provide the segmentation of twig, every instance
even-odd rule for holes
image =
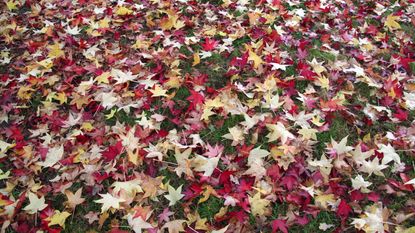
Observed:
[[[176,166],[180,166],[176,163],[165,161],[160,160],[156,159],[152,159],[155,161],[168,164]]]

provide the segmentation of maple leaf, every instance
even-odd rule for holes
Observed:
[[[69,34],[72,35],[78,35],[80,32],[82,30],[77,27],[79,26],[76,26],[72,28],[68,26],[67,27],[65,31]]]
[[[15,1],[11,0],[12,1],[6,1],[6,5],[9,11],[17,10],[18,9]]]
[[[109,72],[103,72],[103,73],[97,76],[97,78],[96,76],[94,80],[101,84],[101,83],[108,84],[109,84],[109,78],[111,75],[111,73]]]
[[[278,231],[279,230],[283,232],[284,233],[288,233],[288,229],[287,225],[286,220],[278,219],[276,219],[272,221],[272,232],[274,233]]]
[[[195,105],[203,104],[204,100],[204,96],[200,94],[200,93],[193,90],[190,90],[191,95],[186,99],[192,104]]]
[[[384,26],[388,27],[389,30],[400,29],[401,27],[399,23],[395,21],[400,19],[400,17],[398,16],[394,16],[393,14],[389,14],[386,19],[385,24],[384,22]]]
[[[113,191],[116,193],[118,193],[122,190],[124,190],[129,196],[133,197],[137,194],[135,193],[139,193],[143,192],[143,191],[140,185],[141,184],[141,180],[139,179],[133,179],[133,180],[121,182],[122,181],[117,181],[112,184],[111,186],[115,188],[114,189]]]
[[[381,164],[378,157],[376,157],[371,161],[364,161],[362,162],[362,166],[358,170],[369,174],[369,176],[373,173],[376,175],[380,176],[384,176],[385,175],[381,172],[382,170],[387,168],[388,166],[389,165]]]
[[[187,220],[175,220],[165,223],[161,229],[167,229],[169,233],[177,233],[185,231],[183,225],[186,221]]]
[[[62,159],[64,151],[63,145],[62,145],[59,147],[50,148],[47,153],[45,161],[42,162],[38,162],[39,165],[46,167],[51,167],[56,164],[56,163]]]
[[[204,154],[205,155],[209,157],[210,158],[214,157],[219,156],[221,155],[224,149],[224,146],[222,146],[217,144],[213,147],[214,146],[211,146],[208,142],[206,146],[207,150]]]
[[[334,194],[320,194],[314,197],[315,201],[316,205],[317,205],[325,209],[329,208],[328,207],[328,204],[332,205],[336,202]]]
[[[40,199],[35,193],[29,192],[28,196],[29,200],[29,205],[26,206],[23,210],[27,211],[30,214],[35,214],[35,213],[44,209],[49,205],[45,204],[45,199],[43,195]]]
[[[145,229],[150,229],[154,227],[149,223],[144,220],[143,219],[141,216],[137,217],[133,217],[135,216],[131,214],[128,214],[127,217],[128,224],[131,226],[135,233],[142,233],[142,230]]]
[[[283,144],[285,144],[287,142],[288,138],[294,139],[296,137],[291,133],[289,132],[281,122],[277,122],[277,124],[268,124],[266,125],[267,127],[271,132],[267,135],[265,136],[269,139],[268,142],[272,142],[277,140],[277,139],[281,138],[282,145]]]
[[[394,148],[389,144],[388,145],[380,144],[379,147],[381,149],[377,150],[385,155],[384,156],[382,160],[382,164],[387,164],[392,161],[397,162],[395,163],[400,164],[401,162],[399,154],[397,154]]]
[[[348,152],[354,149],[350,146],[347,146],[347,142],[348,136],[346,136],[338,143],[332,139],[331,140],[332,147],[337,154],[338,155],[340,155]]]
[[[285,71],[287,69],[285,68],[291,65],[282,65],[278,63],[269,62],[271,63],[268,63],[272,66],[271,70],[279,70],[277,69]]]
[[[170,221],[169,217],[175,214],[173,213],[175,212],[172,212],[168,209],[170,208],[164,208],[163,212],[159,214],[158,218],[159,222],[168,222]]]
[[[308,128],[304,127],[306,128],[301,128],[298,132],[298,133],[303,136],[301,137],[305,140],[309,140],[310,139],[317,140],[317,136],[316,133],[318,133],[318,130],[312,128]]]
[[[192,152],[192,150],[193,149],[189,148],[182,152],[177,148],[175,149],[175,153],[174,155],[178,165],[175,169],[176,174],[180,177],[182,174],[183,173],[184,173],[191,176],[193,175],[190,169],[190,162],[189,157]]]
[[[340,203],[337,208],[337,213],[342,219],[346,219],[349,215],[352,210],[348,203],[343,199],[340,202]]]
[[[198,203],[202,203],[208,200],[211,194],[216,195],[217,195],[216,191],[209,185],[208,185],[203,193],[203,197],[199,199]]]
[[[110,145],[106,151],[102,152],[102,156],[106,159],[104,160],[110,161],[114,159],[115,159],[115,157],[121,153],[123,149],[122,142],[123,141],[118,141],[115,145],[111,146]]]
[[[65,55],[64,51],[62,49],[63,47],[64,46],[58,43],[54,43],[56,44],[50,45],[48,47],[49,51],[48,56],[50,58],[57,58]]]
[[[251,207],[252,214],[255,216],[260,216],[265,214],[267,206],[270,204],[270,201],[266,199],[262,199],[261,196],[260,192],[257,192],[253,197],[249,196],[248,195],[250,205]]]
[[[257,69],[259,66],[260,65],[264,63],[264,61],[260,58],[262,57],[258,56],[255,52],[253,52],[251,47],[247,45],[245,45],[245,46],[249,53],[248,61],[253,61],[254,68]]]
[[[383,208],[381,203],[380,203],[369,206],[368,206],[366,210],[360,217],[361,218],[353,218],[353,221],[350,223],[353,225],[358,229],[369,233],[384,232],[387,230],[387,215],[385,214],[387,210]]]
[[[103,92],[98,95],[97,96],[96,100],[100,101],[102,106],[107,109],[109,109],[111,108],[118,102],[119,98],[116,94],[112,92],[108,92],[108,93]]]
[[[193,61],[192,66],[195,66],[199,64],[200,62],[200,57],[198,52],[195,52],[193,55]]]
[[[81,197],[82,193],[82,188],[79,188],[75,193],[75,194],[68,190],[65,191],[65,194],[68,200],[67,200],[66,204],[69,208],[74,209],[75,209],[76,206],[83,203],[85,200],[86,199]]]
[[[363,68],[357,65],[353,65],[353,68],[344,69],[344,72],[354,72],[357,78],[358,77],[362,77],[360,76],[364,77],[366,76],[365,72]]]
[[[354,189],[355,190],[359,190],[363,193],[368,193],[371,191],[368,188],[372,183],[368,181],[365,181],[363,177],[360,174],[353,179],[352,180],[352,186]]]
[[[152,97],[160,97],[162,96],[167,97],[167,90],[165,90],[160,86],[162,85],[155,85],[154,90],[150,90],[151,94],[152,92]]]
[[[120,207],[120,202],[124,202],[125,200],[121,198],[117,197],[114,196],[109,193],[105,193],[107,194],[99,194],[102,198],[98,200],[95,200],[94,202],[103,204],[101,208],[101,213],[103,213],[110,209],[111,208],[115,209],[119,209]]]
[[[203,176],[211,176],[215,168],[217,167],[220,157],[207,158],[199,155],[198,154],[194,160],[193,159],[194,166],[194,170],[204,172]]]
[[[235,126],[228,129],[229,133],[222,136],[222,137],[227,139],[232,140],[232,145],[235,146],[235,145],[243,143],[244,139],[245,140],[244,136],[243,131],[239,126]]]
[[[333,159],[327,159],[326,155],[323,153],[320,159],[321,160],[314,159],[316,160],[309,161],[308,164],[314,167],[315,167],[319,168],[320,172],[321,172],[325,179],[325,181],[327,181],[332,169],[333,165],[332,163]]]
[[[125,15],[129,15],[133,13],[134,12],[130,9],[123,6],[118,6],[116,11],[114,12],[118,15],[124,16]]]
[[[270,152],[266,150],[260,149],[260,147],[258,147],[250,151],[248,158],[247,164],[250,168],[246,170],[244,174],[255,176],[257,180],[261,179],[262,177],[266,175],[266,170],[264,167],[264,163],[263,158],[267,157],[270,153]]]
[[[374,150],[370,150],[365,152],[362,152],[362,149],[360,144],[357,146],[356,146],[355,150],[350,152],[355,162],[359,165],[360,165],[374,154]]]
[[[182,185],[180,186],[176,189],[170,185],[168,185],[168,193],[170,194],[164,195],[165,198],[169,200],[169,206],[175,205],[175,204],[186,195],[182,194],[181,195],[182,189]]]
[[[127,82],[132,81],[136,79],[138,75],[132,75],[132,73],[131,71],[123,72],[122,70],[116,69],[112,69],[111,72],[111,76],[117,81],[115,84],[115,85],[120,84]]]
[[[64,228],[65,228],[65,222],[66,220],[71,214],[65,211],[61,212],[59,210],[55,210],[53,216],[52,216],[46,219],[50,221],[48,224],[48,226],[58,225]]]
[[[6,154],[5,154],[9,149],[13,148],[16,144],[11,144],[4,141],[0,140],[0,158],[2,158],[6,156]]]
[[[265,102],[263,103],[263,107],[269,108],[273,110],[276,110],[282,106],[285,102],[286,101],[279,102],[280,98],[278,94],[277,95],[273,95],[269,92],[267,92],[264,97],[265,98]]]
[[[206,38],[204,43],[202,44],[201,45],[203,49],[203,50],[207,51],[211,51],[215,49],[215,48],[218,44],[218,41],[214,40],[215,39]]]
[[[264,158],[271,154],[270,153],[269,151],[262,149],[259,147],[256,148],[251,150],[249,154],[247,163],[248,165],[252,165],[254,163],[259,161],[263,161],[263,157]]]

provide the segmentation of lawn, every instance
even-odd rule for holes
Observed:
[[[32,233],[49,232],[167,233],[354,232],[384,232],[413,233],[415,229],[415,5],[412,1],[217,0],[120,0],[116,1],[86,0],[11,0],[0,2],[0,232]]]

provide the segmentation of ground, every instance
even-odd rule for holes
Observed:
[[[415,7],[413,1],[377,1],[183,0],[53,1],[10,0],[1,3],[0,32],[0,222],[2,232],[108,232],[112,233],[141,232],[197,233],[266,232],[415,232],[415,46]]]

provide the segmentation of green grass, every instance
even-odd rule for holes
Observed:
[[[228,140],[223,138],[223,134],[224,135],[230,132],[229,131],[228,129],[233,127],[244,120],[244,117],[241,115],[231,115],[231,116],[224,120],[224,122],[222,126],[218,128],[217,128],[212,125],[209,125],[213,127],[210,127],[203,130],[202,130],[200,134],[202,139],[207,141],[212,144],[217,144],[215,143],[230,141]],[[209,119],[213,122],[221,120],[223,118],[220,116],[213,116]]]
[[[296,80],[295,83],[295,88],[299,93],[303,93],[307,87],[309,83],[309,81],[307,80]]]
[[[318,142],[315,146],[315,156],[320,157],[323,152],[325,152],[326,144],[327,143],[331,142],[331,138],[338,142],[345,137],[348,136],[348,145],[350,145],[354,143],[357,139],[357,138],[354,133],[352,133],[345,119],[343,118],[338,114],[335,115],[337,116],[333,119],[328,131],[317,133],[317,142]]]
[[[198,205],[197,210],[201,218],[206,218],[210,221],[212,221],[213,220],[215,215],[218,213],[221,208],[222,206],[223,208],[224,201],[221,199],[211,195],[208,200]]]
[[[327,52],[316,49],[311,49],[309,52],[309,54],[310,60],[314,58],[318,59],[322,59],[326,61],[327,62],[329,61],[334,62],[336,60],[336,56],[334,54]]]
[[[273,219],[276,219],[280,217],[281,216],[285,216],[287,212],[288,208],[288,204],[285,202],[281,203],[275,203],[275,204],[272,209],[272,215],[271,215]]]
[[[289,227],[289,232],[296,233],[324,233],[333,232],[334,229],[340,224],[340,220],[336,215],[334,212],[324,211],[320,211],[316,218],[312,219],[309,223],[303,226],[296,225],[290,228]],[[326,231],[323,231],[319,229],[319,227],[321,223],[331,224],[335,226],[330,228]]]

